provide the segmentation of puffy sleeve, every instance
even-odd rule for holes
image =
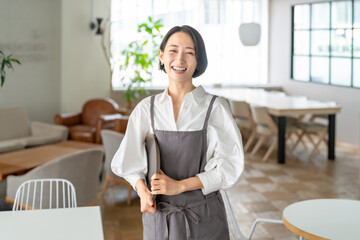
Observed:
[[[145,179],[147,171],[147,163],[146,152],[144,143],[146,136],[150,130],[150,124],[149,107],[150,103],[148,97],[138,104],[129,117],[126,133],[121,143],[119,148],[115,154],[111,163],[111,168],[114,173],[115,174],[123,178],[130,183],[136,191],[135,184],[138,179]]]
[[[220,189],[228,189],[238,182],[244,170],[244,155],[242,141],[240,132],[233,118],[227,102],[221,98],[217,98],[214,104],[209,120],[207,130],[207,140],[208,144],[207,155],[207,163],[205,167],[205,172],[197,174],[204,187],[201,192],[205,195]]]

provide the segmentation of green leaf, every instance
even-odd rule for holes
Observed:
[[[145,46],[148,42],[148,40],[147,40],[143,42],[142,45],[143,46]]]

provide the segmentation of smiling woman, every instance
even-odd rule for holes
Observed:
[[[164,37],[159,49],[160,69],[167,73],[169,84],[167,89],[162,93],[146,98],[138,104],[130,116],[126,133],[119,149],[113,159],[111,167],[114,173],[126,179],[136,189],[141,201],[141,212],[143,212],[143,240],[171,239],[224,240],[229,239],[229,234],[224,205],[219,190],[232,187],[239,179],[243,171],[244,159],[240,132],[233,118],[227,103],[222,99],[207,93],[201,86],[195,87],[192,79],[203,74],[207,67],[207,59],[204,42],[199,33],[194,28],[185,25],[172,28]],[[159,146],[161,172],[151,176],[151,189],[148,188],[145,179],[148,166],[144,142],[148,133],[154,134]],[[151,198],[156,195],[155,201]]]

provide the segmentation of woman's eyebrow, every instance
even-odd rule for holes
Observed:
[[[174,47],[178,48],[180,46],[176,45],[169,45],[169,47]],[[185,47],[185,49],[188,49],[195,50],[193,47]]]

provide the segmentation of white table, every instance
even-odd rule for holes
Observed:
[[[12,211],[0,212],[0,239],[17,240],[63,240],[67,239],[86,240],[104,240],[100,209],[98,205],[94,207],[86,207],[57,209],[36,210],[20,211]]]
[[[269,92],[262,89],[236,88],[229,89],[225,88],[209,88],[207,91],[214,94],[225,97],[229,99],[240,101],[245,101],[253,105],[263,106],[267,108],[270,113],[278,118],[278,163],[285,163],[285,143],[286,121],[286,116],[297,116],[303,114],[320,114],[329,116],[328,139],[328,159],[335,160],[335,114],[341,111],[341,106],[331,101],[326,102],[308,99],[303,96],[289,96],[279,92]]]
[[[292,204],[285,208],[283,212],[283,222],[287,228],[296,234],[310,240],[330,239],[335,240],[355,240],[360,239],[360,201],[340,199],[315,199],[313,200],[308,200]]]

